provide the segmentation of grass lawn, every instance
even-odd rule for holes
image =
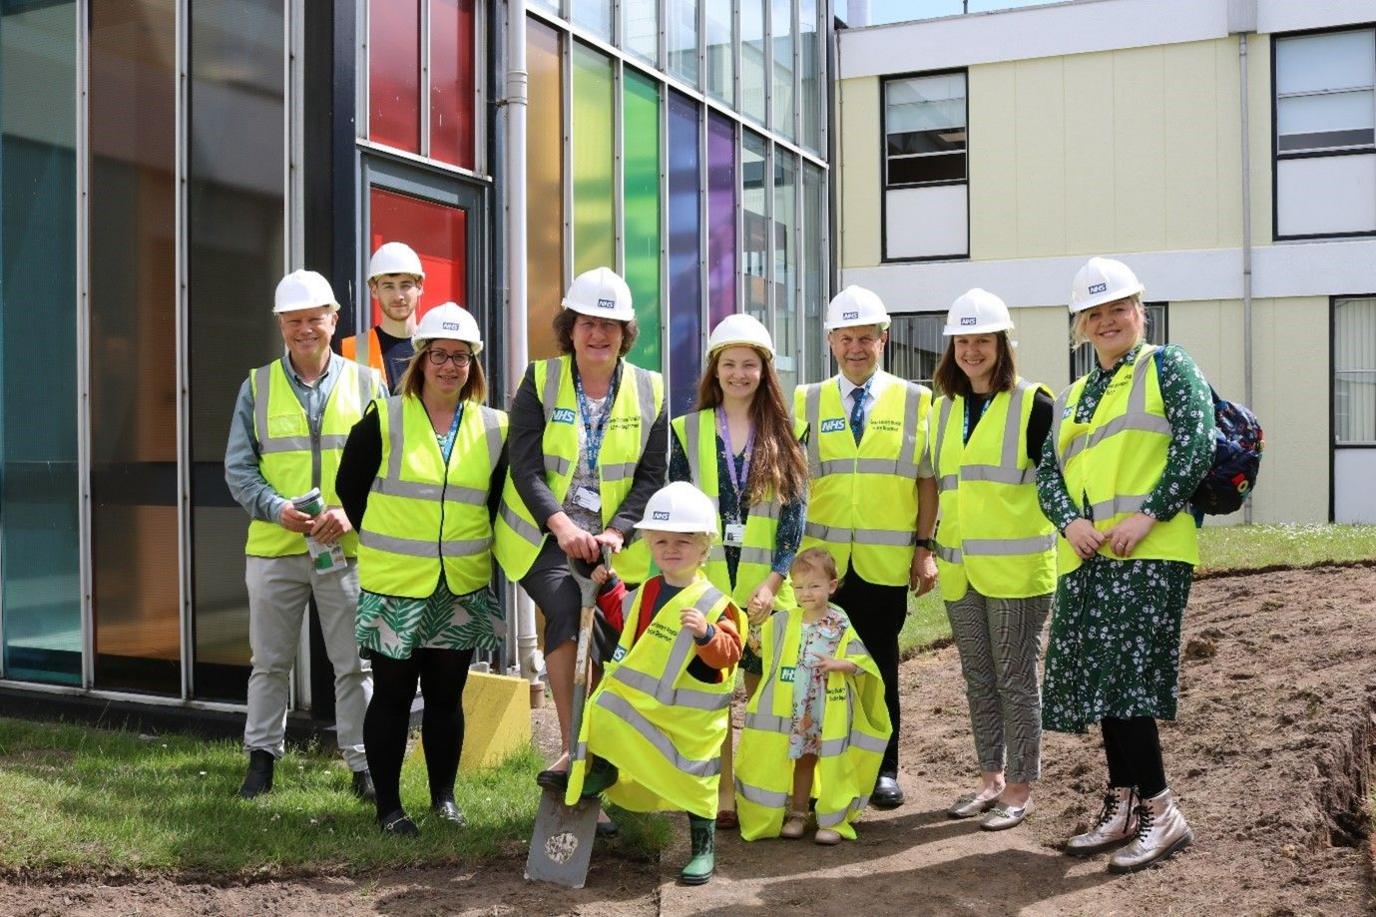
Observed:
[[[1238,571],[1275,566],[1306,566],[1324,562],[1343,562],[1376,558],[1376,526],[1313,524],[1290,525],[1208,526],[1200,530],[1200,572]],[[950,638],[950,630],[943,605],[934,591],[919,599],[910,599],[908,619],[900,636],[900,650],[906,655]]]
[[[0,873],[139,871],[151,869],[233,876],[444,864],[508,854],[523,856],[538,802],[533,776],[542,765],[533,748],[508,760],[501,768],[460,777],[455,796],[469,823],[464,829],[429,817],[424,767],[418,755],[409,758],[403,773],[402,799],[422,830],[419,839],[383,836],[375,826],[373,809],[351,796],[347,769],[335,754],[289,752],[277,766],[274,792],[248,803],[234,797],[247,761],[236,741],[206,742],[179,736],[145,737],[126,732],[0,719]],[[651,855],[667,842],[671,827],[662,819],[618,813],[623,835],[614,842],[622,856]]]

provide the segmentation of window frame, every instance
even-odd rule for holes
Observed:
[[[1279,175],[1281,162],[1315,158],[1333,158],[1357,155],[1376,155],[1376,144],[1368,146],[1354,146],[1287,152],[1281,152],[1279,148],[1279,100],[1277,76],[1278,43],[1291,38],[1376,30],[1376,20],[1367,22],[1273,34],[1269,43],[1270,87],[1271,199],[1272,241],[1298,241],[1318,239],[1376,238],[1376,229],[1351,232],[1335,232],[1284,234],[1279,230]],[[1376,89],[1372,97],[1376,105]]]
[[[1170,343],[1169,329],[1170,301],[1145,301],[1142,304],[1145,310],[1160,308],[1161,343],[1154,346],[1164,346]],[[1076,361],[1079,354],[1085,352],[1084,348],[1092,348],[1092,345],[1087,342],[1079,346],[1071,348],[1069,355],[1069,382],[1073,384],[1082,375],[1086,373],[1077,373]],[[1073,313],[1070,317],[1069,327],[1073,329],[1075,316]],[[1151,344],[1150,338],[1145,338],[1144,343]],[[1094,367],[1091,362],[1090,368]],[[1087,351],[1092,354],[1092,350]]]
[[[969,191],[970,178],[969,159],[971,133],[969,113],[969,67],[957,67],[938,70],[906,72],[882,76],[879,81],[879,131],[880,263],[915,263],[949,261],[966,261],[970,260],[971,240]],[[887,87],[890,82],[923,77],[948,75],[956,73],[963,74],[965,81],[965,109],[964,114],[966,137],[964,154],[966,163],[965,179],[899,185],[891,187],[888,183],[887,121]],[[966,221],[965,247],[962,253],[908,256],[890,256],[888,244],[888,195],[891,190],[910,190],[964,185],[966,189],[965,205]]]
[[[915,377],[895,372],[896,367],[892,358],[895,345],[894,324],[899,321],[912,320],[920,322],[926,318],[935,324],[937,331],[936,339],[940,345],[935,352],[937,356],[932,368],[934,376],[936,366],[940,361],[944,348],[945,337],[940,332],[944,328],[947,315],[946,311],[911,311],[890,314],[889,338],[885,346],[884,369],[908,381],[920,383],[935,391],[932,377]]]
[[[1349,301],[1371,300],[1376,302],[1376,293],[1368,294],[1346,294],[1330,296],[1329,351],[1330,454],[1339,449],[1376,449],[1376,436],[1367,441],[1339,442],[1337,426],[1338,410],[1337,385],[1339,369],[1336,365],[1337,350],[1336,345],[1338,304]],[[1372,370],[1342,370],[1342,372],[1376,372],[1376,368]],[[1330,455],[1330,466],[1332,463],[1332,455]]]

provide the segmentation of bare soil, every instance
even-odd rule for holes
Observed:
[[[1125,878],[1106,873],[1104,856],[1082,861],[1061,855],[1057,846],[1097,812],[1104,769],[1098,737],[1049,734],[1034,814],[1012,832],[982,832],[974,822],[947,820],[943,809],[976,781],[962,680],[954,647],[919,655],[903,665],[903,775],[908,804],[895,812],[872,812],[861,826],[859,841],[827,849],[805,841],[744,843],[735,837],[718,838],[718,876],[704,888],[680,888],[673,879],[686,854],[686,827],[658,865],[624,861],[611,845],[597,850],[587,888],[577,892],[523,883],[519,858],[485,863],[470,869],[404,869],[373,874],[214,884],[161,876],[0,882],[0,915],[325,914],[734,914],[788,909],[801,913],[885,915],[952,914],[1100,915],[1104,914],[1374,915],[1368,779],[1376,730],[1376,570],[1368,567],[1325,567],[1210,578],[1196,583],[1186,625],[1180,720],[1161,726],[1168,773],[1197,836],[1194,846],[1168,863]],[[537,712],[537,735],[549,742],[551,708]]]

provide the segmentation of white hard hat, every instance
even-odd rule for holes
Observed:
[[[887,329],[890,322],[889,316],[881,299],[872,291],[862,287],[851,285],[839,292],[829,303],[826,312],[825,329],[829,331],[841,328],[874,324],[879,326],[881,330]]]
[[[375,251],[370,259],[368,277],[370,281],[379,276],[390,274],[406,274],[415,276],[423,280],[425,275],[419,256],[411,247],[401,242],[388,242],[383,244]]]
[[[324,276],[314,271],[299,269],[284,276],[278,283],[275,293],[274,313],[282,313],[329,306],[338,311],[340,306],[336,299],[330,284]]]
[[[419,348],[423,342],[439,339],[468,342],[474,355],[481,353],[483,347],[480,330],[476,320],[470,312],[453,302],[446,302],[426,312],[411,339],[413,347]]]
[[[1114,259],[1095,257],[1089,260],[1076,274],[1072,284],[1069,311],[1074,314],[1107,303],[1144,293],[1144,286],[1128,266]]]
[[[627,322],[635,319],[631,292],[624,279],[609,267],[598,267],[580,274],[572,281],[562,302],[563,307],[578,313],[618,321]]]
[[[709,356],[718,349],[739,345],[750,346],[762,351],[772,360],[775,354],[772,338],[767,328],[757,319],[749,314],[731,314],[721,320],[708,336],[707,351]]]
[[[943,334],[947,336],[992,333],[1010,330],[1014,325],[1007,307],[1003,300],[996,295],[980,288],[973,288],[956,299],[949,310]]]
[[[669,484],[654,493],[647,501],[643,517],[634,528],[671,532],[716,534],[718,530],[717,510],[710,498],[686,480]]]

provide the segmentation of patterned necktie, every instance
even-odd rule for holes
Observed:
[[[855,443],[859,444],[862,437],[864,420],[863,414],[865,399],[868,393],[866,387],[861,387],[852,390],[853,406],[849,420],[850,427]]]

